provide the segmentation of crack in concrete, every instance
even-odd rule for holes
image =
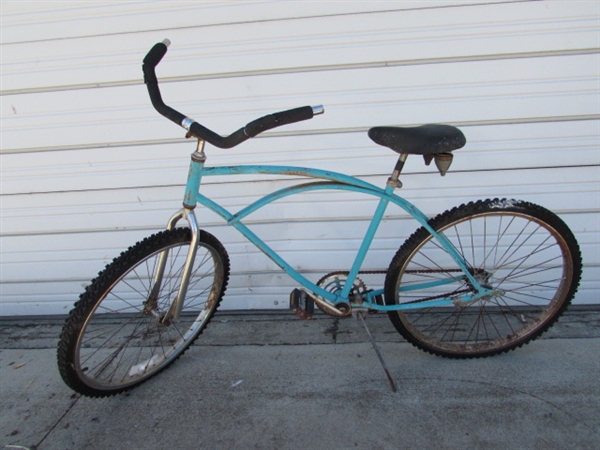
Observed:
[[[69,412],[70,412],[81,397],[81,396],[77,395],[75,399],[69,406],[66,410],[58,419],[54,424],[36,445],[35,445],[29,450],[37,450],[39,447],[53,431],[57,428],[60,423]]]
[[[339,323],[340,319],[338,318],[334,318],[332,323],[331,326],[324,331],[324,334],[330,334],[334,343],[337,343],[337,336],[339,332]]]

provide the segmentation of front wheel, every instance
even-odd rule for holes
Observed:
[[[435,238],[424,227],[417,230],[399,250],[391,262],[385,280],[385,300],[388,305],[405,305],[408,309],[388,312],[390,319],[400,334],[418,348],[437,355],[457,358],[490,356],[516,348],[536,338],[554,323],[572,300],[579,284],[581,272],[581,257],[577,242],[566,224],[553,213],[539,206],[521,201],[495,199],[466,204],[441,214],[429,222],[435,231],[445,236],[465,261],[467,269],[482,286],[494,291],[495,295],[470,301],[464,300],[473,297],[475,290],[468,278]],[[452,298],[455,302],[450,306],[433,306],[433,301]]]
[[[226,251],[214,236],[201,230],[197,251],[180,319],[165,321],[165,315],[178,292],[184,265],[191,241],[191,231],[186,227],[154,234],[131,247],[108,265],[86,289],[68,317],[61,334],[57,355],[60,374],[69,387],[86,396],[101,397],[115,394],[134,387],[160,372],[176,360],[203,331],[220,303],[226,288],[229,274],[229,260]],[[153,286],[154,274],[160,255],[167,252],[165,270],[158,291]]]

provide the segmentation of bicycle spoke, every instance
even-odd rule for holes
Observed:
[[[229,264],[226,253],[216,239],[204,232],[196,257],[191,268],[188,289],[189,296],[183,299],[183,308],[178,320],[162,320],[179,292],[189,249],[190,233],[186,228],[161,233],[141,242],[113,262],[114,268],[107,268],[86,292],[69,318],[74,321],[86,318],[82,326],[75,322],[69,329],[75,339],[75,350],[59,352],[59,367],[66,382],[85,395],[103,396],[126,389],[147,379],[175,360],[203,330],[221,300],[228,277]],[[59,348],[73,345],[70,336],[63,334]],[[160,257],[166,257],[162,275],[157,273]],[[113,274],[120,271],[121,275],[115,280]],[[156,279],[161,280],[159,285],[153,286]],[[75,358],[69,363],[70,354]]]
[[[573,269],[568,272],[566,264],[573,264],[563,237],[555,229],[562,227],[555,216],[537,206],[513,201],[509,202],[481,201],[448,211],[430,222],[437,232],[442,233],[460,256],[471,273],[470,277],[452,278],[451,274],[458,269],[442,244],[437,242],[424,227],[417,231],[398,252],[388,270],[385,293],[386,303],[410,305],[410,309],[388,313],[393,323],[401,334],[418,347],[445,356],[485,356],[515,348],[540,334],[554,321],[572,294],[565,286],[573,286]],[[441,298],[454,299],[454,305],[417,307],[418,303]],[[476,290],[471,283],[472,277],[490,293],[482,297],[463,295]],[[551,226],[546,225],[546,219],[556,223]],[[514,213],[507,208],[520,209]],[[530,212],[543,218],[529,216]],[[442,271],[449,277],[443,278]]]

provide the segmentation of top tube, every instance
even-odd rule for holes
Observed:
[[[293,176],[298,176],[324,179],[338,182],[371,190],[382,191],[379,187],[351,176],[336,172],[310,168],[290,166],[264,165],[243,165],[239,166],[230,166],[204,167],[202,171],[202,176],[240,175],[257,174],[263,174]]]
[[[385,198],[403,209],[435,235],[435,233],[428,224],[429,218],[415,206],[405,199],[393,193],[394,188],[390,186],[383,189],[372,184],[351,176],[336,172],[310,168],[290,166],[252,165],[245,165],[243,166],[228,166],[206,167],[202,168],[202,176],[233,175],[263,174],[276,175],[299,176],[322,179],[336,182],[342,185],[355,187],[365,191],[364,193],[373,195],[381,198]],[[290,190],[290,194],[300,192],[304,189],[300,186],[298,190]],[[266,204],[261,199],[256,203],[261,203]],[[268,195],[263,198],[270,197]],[[271,198],[275,199],[273,195]]]

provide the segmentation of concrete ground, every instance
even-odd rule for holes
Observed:
[[[491,358],[472,360],[451,360],[428,355],[402,340],[384,315],[373,315],[366,321],[380,348],[399,391],[393,394],[362,324],[354,319],[334,319],[322,315],[311,321],[298,320],[292,313],[249,314],[219,313],[195,345],[167,371],[128,393],[100,400],[77,396],[64,385],[56,369],[55,350],[62,321],[55,319],[0,320],[0,449],[245,449],[600,449],[600,312],[597,308],[570,312],[542,338],[513,352]]]

